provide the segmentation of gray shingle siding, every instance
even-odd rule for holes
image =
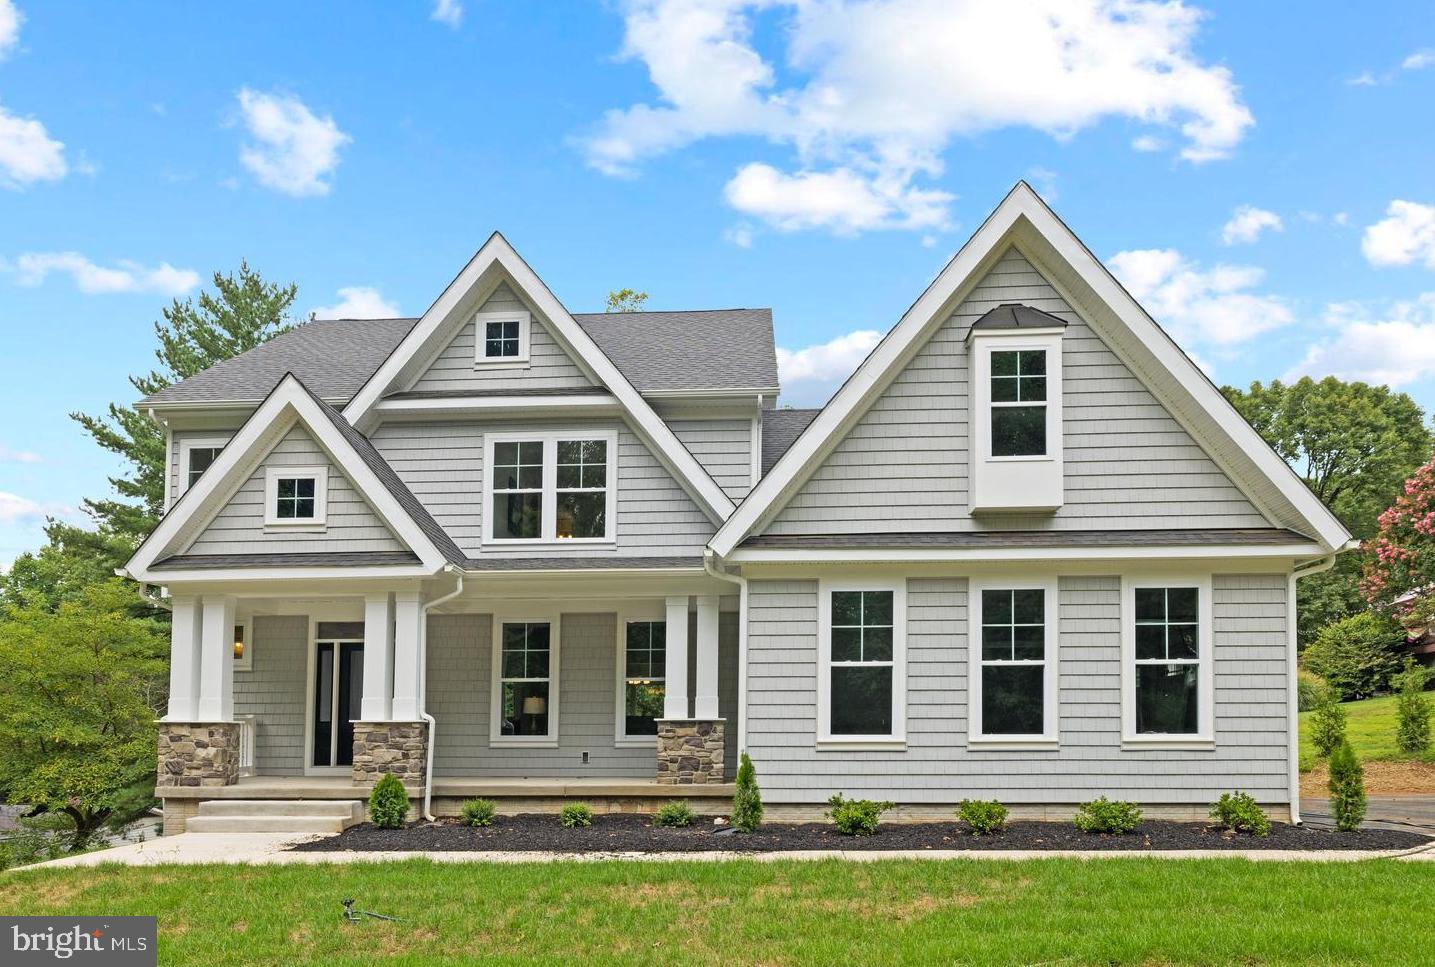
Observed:
[[[967,579],[925,578],[908,580],[907,750],[902,751],[816,752],[817,582],[804,580],[750,581],[748,748],[762,777],[764,797],[771,802],[821,802],[836,791],[913,803],[950,803],[966,797],[997,798],[1009,804],[1073,803],[1104,794],[1155,804],[1197,805],[1212,802],[1223,792],[1241,788],[1265,803],[1288,803],[1286,580],[1285,575],[1217,575],[1213,578],[1215,751],[1125,750],[1121,749],[1120,578],[1113,576],[1066,576],[1059,578],[1059,750],[1012,752],[967,749]]]
[[[251,622],[252,670],[234,672],[234,707],[236,715],[254,715],[256,719],[255,764],[257,774],[269,776],[296,776],[303,775],[305,723],[307,711],[307,653],[309,638],[309,619],[305,616],[257,616]]]
[[[1197,444],[1025,259],[1012,249],[993,268],[875,402],[763,533],[801,534],[980,530],[995,525],[973,519],[968,512],[969,359],[965,339],[972,322],[1000,303],[1021,302],[1058,316],[1069,323],[1063,338],[1065,503],[1053,516],[1040,517],[1001,516],[1000,528],[1062,529],[1183,528],[1258,528],[1271,526]]]
[[[752,420],[734,418],[730,419],[672,419],[665,421],[677,437],[733,501],[740,501],[751,490],[752,474]]]

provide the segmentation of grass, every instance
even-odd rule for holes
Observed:
[[[438,965],[474,962],[694,964],[916,963],[1185,964],[1425,963],[1435,944],[1435,919],[1411,915],[1411,899],[1435,892],[1435,864],[1374,861],[1347,863],[1053,859],[1026,862],[960,861],[644,863],[438,864],[422,861],[327,866],[100,868],[0,874],[0,915],[158,915],[161,964]],[[358,907],[405,918],[400,922],[342,923],[339,900],[354,896]]]
[[[1423,755],[1411,756],[1400,752],[1395,745],[1396,723],[1396,696],[1391,695],[1343,704],[1348,716],[1347,735],[1357,755],[1362,762],[1386,762],[1411,761],[1435,763],[1435,743]],[[1312,712],[1302,712],[1300,716],[1300,768],[1302,772],[1310,771],[1319,761],[1310,737]],[[1434,695],[1428,700],[1435,701]]]

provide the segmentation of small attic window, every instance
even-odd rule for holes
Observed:
[[[265,505],[265,528],[304,529],[323,528],[326,521],[327,499],[327,467],[271,467],[266,470]]]
[[[525,310],[480,312],[475,315],[475,366],[500,366],[518,364],[526,364],[529,358],[529,334],[531,326],[531,317]]]

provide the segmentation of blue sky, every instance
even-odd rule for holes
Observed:
[[[109,4],[0,0],[0,402],[11,416],[0,427],[0,564],[40,542],[44,514],[72,515],[82,496],[104,494],[115,465],[66,416],[132,397],[124,377],[151,365],[152,324],[169,300],[246,258],[270,279],[298,282],[300,310],[419,314],[494,228],[502,230],[572,311],[597,310],[611,287],[647,289],[651,308],[772,306],[790,403],[819,402],[914,298],[1017,178],[1027,178],[1220,383],[1324,373],[1393,383],[1435,409],[1435,23],[1427,3],[1312,4],[1295,20],[1285,4],[944,0],[642,0],[587,4],[457,0],[346,4]]]

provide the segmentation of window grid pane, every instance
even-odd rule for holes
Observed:
[[[893,729],[894,635],[894,591],[834,591],[830,596],[831,614],[829,713],[828,730],[831,735],[890,735]]]
[[[187,485],[192,487],[207,468],[211,465],[221,451],[223,447],[196,447],[188,450]]]
[[[657,735],[656,720],[663,715],[665,696],[666,638],[666,624],[661,621],[633,621],[627,623],[625,638],[624,734],[630,737]]]
[[[1135,589],[1135,728],[1140,734],[1196,735],[1200,729],[1200,648],[1199,589],[1188,587],[1145,588]]]
[[[991,439],[992,457],[1046,455],[1046,409],[1047,395],[1045,350],[994,351],[991,355],[990,396]]]
[[[557,444],[556,467],[556,537],[560,539],[601,539],[607,535],[607,518],[608,440],[559,440]]]
[[[981,735],[1041,736],[1045,731],[1045,610],[1046,596],[1043,589],[983,589],[981,596]]]
[[[492,534],[497,539],[537,540],[542,534],[543,441],[498,441],[493,444],[493,479]]]
[[[505,736],[547,735],[550,710],[550,625],[546,622],[506,622],[501,625],[500,648],[500,731]]]
[[[484,357],[491,358],[516,357],[519,353],[519,321],[486,322],[484,339],[485,345]]]
[[[300,520],[313,519],[316,515],[316,502],[315,498],[316,482],[311,476],[299,478],[278,478],[276,485],[276,517],[281,520]]]

